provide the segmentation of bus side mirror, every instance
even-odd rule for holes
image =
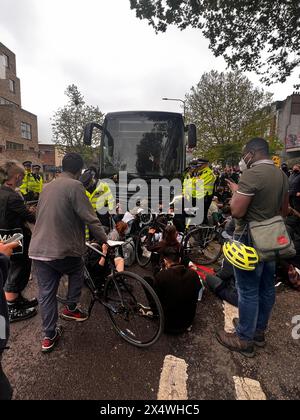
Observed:
[[[83,141],[84,139],[84,144],[88,146],[91,146],[92,142],[93,129],[96,128],[100,129],[102,132],[103,128],[100,124],[94,123],[87,123],[84,129],[84,136]]]
[[[188,147],[189,149],[193,149],[196,148],[197,144],[197,132],[195,124],[189,124],[188,127]]]

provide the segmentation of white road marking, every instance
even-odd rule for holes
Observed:
[[[187,381],[188,377],[187,372],[187,368],[188,366],[184,359],[177,358],[171,355],[167,355],[165,358],[161,375],[157,400],[188,400],[187,389]]]
[[[233,378],[235,384],[236,396],[237,401],[238,400],[267,400],[265,393],[263,391],[261,386],[259,382],[248,378],[234,377]]]
[[[224,317],[225,318],[224,323],[225,323],[224,328],[225,332],[230,333],[234,332],[236,330],[235,329],[232,322],[234,318],[238,318],[238,308],[235,307],[224,301],[223,303],[223,307]]]

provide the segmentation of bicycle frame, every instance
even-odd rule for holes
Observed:
[[[92,298],[88,311],[89,316],[90,316],[94,305],[97,300],[100,303],[104,306],[116,313],[118,312],[109,304],[105,302],[102,298],[102,296],[103,292],[97,288],[86,267],[85,268],[85,277],[88,281],[87,285],[92,294]],[[112,269],[112,274],[111,274],[119,296],[122,303],[123,303],[123,299],[118,285],[116,281],[115,283],[114,277],[117,272],[115,269],[114,265],[113,265],[110,260],[110,265],[108,267]],[[86,246],[91,249],[95,252],[100,256],[106,259],[108,255],[106,255],[96,248],[90,244],[91,243],[86,242]],[[99,296],[100,292],[102,294]]]

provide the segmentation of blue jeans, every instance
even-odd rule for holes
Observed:
[[[272,261],[273,262],[263,262],[259,263],[254,271],[247,271],[234,268],[234,270],[238,292],[239,324],[236,331],[241,340],[253,341],[256,332],[259,331],[263,332],[267,329],[269,320],[275,301],[275,275],[276,263]],[[241,240],[244,244],[247,240]]]
[[[84,281],[84,262],[82,258],[78,257],[66,257],[65,259],[52,261],[48,262],[36,260],[33,261],[33,266],[35,274],[37,278],[39,290],[39,301],[41,313],[43,328],[46,337],[52,338],[55,334],[58,318],[58,309],[56,297],[61,277],[65,274],[68,275],[69,281],[69,286],[67,300],[69,304],[77,304],[80,299],[81,291]]]

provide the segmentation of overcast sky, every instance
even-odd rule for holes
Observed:
[[[70,84],[76,84],[84,96],[88,104],[98,105],[102,112],[122,110],[167,110],[177,112],[181,110],[180,102],[162,101],[162,97],[183,98],[190,88],[198,82],[203,72],[213,69],[221,71],[227,68],[222,58],[215,58],[208,48],[208,43],[197,29],[181,31],[171,26],[166,33],[157,35],[147,22],[138,20],[130,7],[129,0],[0,0],[0,41],[16,54],[17,62],[17,74],[21,81],[22,107],[38,115],[39,127],[39,142],[44,143],[51,142],[51,131],[50,118],[57,109],[66,103],[65,88]],[[294,76],[284,85],[273,85],[267,89],[274,94],[274,100],[282,100],[293,92]],[[256,85],[260,85],[257,75],[249,74],[250,78]]]

